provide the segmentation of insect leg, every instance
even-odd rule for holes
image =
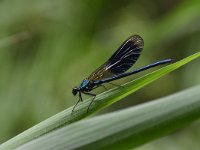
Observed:
[[[80,91],[79,93],[79,97],[81,102],[83,102],[82,96]]]
[[[108,90],[105,85],[101,85],[103,84],[99,85],[98,87],[102,86],[105,90]]]
[[[101,86],[106,90],[108,90],[105,85],[99,84],[101,85],[97,85],[95,88],[94,86],[92,90],[97,88]]]
[[[123,87],[123,86],[109,82],[107,83],[117,87],[121,87],[119,88]]]
[[[79,93],[79,99],[74,106],[72,110],[72,113],[71,114],[74,112],[75,108],[80,101],[82,101]]]
[[[96,94],[86,92],[82,92],[87,95],[93,96],[93,98],[88,107],[87,112],[88,114],[89,110],[89,109],[94,100],[96,96]]]

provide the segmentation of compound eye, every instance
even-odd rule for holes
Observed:
[[[78,87],[76,87],[72,89],[72,92],[74,96],[76,95],[78,91],[77,88]]]

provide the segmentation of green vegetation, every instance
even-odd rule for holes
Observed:
[[[141,56],[136,64],[132,69],[137,68],[146,64],[167,58],[171,58],[176,62],[188,56],[197,56],[200,49],[199,39],[200,37],[200,2],[197,0],[187,0],[168,2],[158,1],[154,0],[148,1],[109,1],[102,0],[94,1],[66,1],[62,0],[54,1],[41,1],[20,0],[16,1],[2,1],[0,7],[0,78],[0,143],[5,146],[5,142],[16,146],[15,140],[22,140],[17,144],[23,143],[43,134],[49,132],[46,136],[47,137],[58,133],[50,131],[83,118],[90,114],[84,113],[90,99],[85,101],[78,106],[74,115],[68,115],[71,111],[71,107],[78,99],[71,94],[71,89],[77,85],[95,69],[104,62],[127,37],[133,34],[139,34],[144,38],[145,46]],[[165,67],[152,73],[148,71],[114,82],[121,85],[130,81],[121,89],[116,88],[105,92],[100,88],[93,92],[100,93],[90,112],[92,114],[97,111],[110,105],[105,111],[114,111],[121,109],[128,114],[129,109],[124,108],[131,107],[130,109],[138,109],[134,105],[169,95],[200,84],[199,58],[195,60],[180,69],[149,85],[141,90],[136,91],[157,78],[147,78],[155,73],[163,70],[170,66]],[[198,149],[199,145],[200,134],[199,121],[187,127],[178,131],[168,137],[150,143],[139,148],[138,150],[174,149],[179,150]],[[190,106],[198,99],[192,95],[197,88],[193,88],[183,93],[184,97],[176,99],[171,105],[175,105],[183,111],[181,106]],[[179,126],[175,126],[173,130],[167,128],[163,128],[163,133],[137,143],[143,143],[165,135],[174,131],[186,123],[186,122]],[[79,123],[77,122],[67,126],[61,127],[61,131],[74,126]],[[96,117],[86,120],[82,120],[79,122],[85,122],[95,120]],[[198,117],[198,111],[194,119],[189,118],[187,124]],[[184,101],[183,105],[177,105],[177,102],[182,99]],[[132,120],[135,124],[130,128],[137,129],[133,126],[140,122]],[[150,80],[143,82],[140,81],[146,78]],[[111,105],[111,104],[123,98],[123,100]],[[114,87],[106,85],[109,89]],[[100,101],[105,103],[98,105]],[[64,133],[58,136],[66,136]],[[79,134],[80,129],[75,133]],[[141,117],[142,121],[146,117]],[[73,141],[79,146],[77,141]],[[162,126],[158,125],[159,130]],[[38,141],[42,142],[39,137]],[[151,129],[152,132],[156,130]]]
[[[84,146],[88,144],[88,141],[94,140],[94,137],[99,137],[94,134],[98,133],[100,127],[106,129],[110,126],[113,128],[114,125],[120,129],[126,126],[123,121],[125,117],[121,117],[117,112],[107,116],[117,116],[118,122],[122,122],[123,124],[119,126],[113,121],[112,117],[106,120],[99,119],[102,123],[98,125],[96,129],[91,128],[90,124],[96,126],[97,118],[94,118],[95,121],[91,121],[91,123],[84,123],[89,126],[87,127],[92,129],[88,134],[87,141],[83,136],[81,130],[85,131],[87,129],[82,129],[80,124],[78,127],[81,129],[77,131],[77,126],[73,129],[63,129],[66,131],[59,132],[55,135],[53,131],[54,130],[63,126],[67,124],[70,124],[78,120],[87,116],[92,113],[112,104],[113,103],[123,98],[146,85],[168,73],[178,68],[196,58],[200,57],[200,52],[185,59],[170,65],[147,75],[131,82],[127,84],[120,88],[116,88],[101,94],[96,98],[89,112],[90,113],[86,113],[87,108],[89,104],[92,99],[89,100],[82,103],[73,114],[72,111],[72,107],[44,121],[14,138],[5,143],[0,146],[1,149],[13,149],[23,144],[41,136],[47,134],[46,142],[43,137],[39,145],[37,141],[31,146],[28,145],[21,149],[25,149],[33,147],[32,149],[54,149],[56,145],[56,149],[69,148],[73,149],[78,148],[82,149],[85,147],[77,147],[77,144],[72,144],[77,137],[81,138],[81,140],[85,142]],[[148,117],[145,117],[147,111],[146,107],[142,109],[144,117],[141,114],[141,120],[146,121],[143,126],[139,127],[144,129],[140,133],[136,132],[133,136],[133,139],[145,131],[149,127],[149,123],[155,120],[158,115],[162,118],[167,118],[163,121],[170,125],[169,126],[163,125],[167,130],[172,122],[180,117],[184,119],[183,123],[177,121],[178,127],[194,120],[187,116],[193,115],[196,116],[195,120],[200,116],[194,115],[200,106],[198,108],[196,104],[200,101],[198,96],[199,92],[195,88],[195,92],[191,92],[191,97],[185,97],[189,92],[184,93],[180,96],[174,97],[173,98],[169,97],[168,99],[170,99],[173,107],[167,109],[163,109],[162,107],[170,106],[170,105],[167,99],[158,106],[150,103],[150,111],[156,109],[156,115],[150,113]],[[110,137],[113,133],[108,134],[109,129],[104,131],[106,132],[99,135],[100,137],[105,136],[104,143],[106,138],[110,138],[111,143],[109,143],[104,145],[101,141],[102,146],[98,146],[99,148],[110,147],[110,145],[117,145],[117,141],[118,142],[127,143],[121,145],[121,149],[127,145],[130,149],[130,145],[138,145],[138,143],[132,142],[128,143],[122,141],[126,139],[122,139],[116,141],[116,142],[112,143],[114,136]],[[184,109],[182,111],[179,115],[171,115],[171,113],[178,112],[178,110],[188,106],[189,108],[189,105],[193,105],[193,109],[189,111]],[[161,122],[157,120],[157,123],[155,122],[151,133],[148,133],[151,135],[157,128]],[[59,139],[70,139],[72,135],[78,135],[70,141],[61,141],[62,143],[58,144]],[[119,130],[116,131],[119,136],[128,134],[130,131],[126,132],[128,126],[123,133]],[[136,114],[128,112],[127,116],[134,117],[139,112],[136,107],[135,112]],[[144,134],[139,142],[140,143],[145,143],[146,139],[146,135]],[[67,130],[72,132],[61,137],[58,135],[63,132],[67,133]],[[135,121],[135,119],[128,124],[131,126],[137,126],[133,124],[134,120],[137,124],[137,116]],[[53,132],[53,136],[52,134],[51,137],[48,136],[47,132]],[[86,149],[95,147],[94,144],[91,146],[86,146]],[[171,116],[173,118],[169,121],[167,115]],[[191,104],[184,102],[188,100],[189,98]],[[165,133],[170,132],[164,129]],[[171,128],[172,131],[177,128],[173,127],[175,128]],[[151,115],[154,115],[150,121]],[[57,138],[51,141],[53,137]],[[155,108],[159,107],[160,111]],[[185,105],[181,106],[183,102]],[[162,135],[163,131],[159,133]],[[159,127],[162,129],[162,126]],[[175,101],[176,98],[178,99]]]
[[[66,149],[110,149],[127,149],[134,148],[147,142],[160,137],[169,133],[174,130],[184,126],[200,117],[200,96],[199,89],[200,91],[200,86],[199,86],[183,92],[154,101],[135,107],[124,110],[81,121],[62,128],[35,140],[18,148],[18,150],[34,149],[59,149],[57,150]]]

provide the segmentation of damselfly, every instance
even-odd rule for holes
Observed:
[[[136,62],[140,55],[144,45],[144,42],[142,38],[138,35],[133,35],[128,38],[107,61],[96,70],[87,78],[83,80],[79,87],[75,87],[72,91],[73,95],[77,95],[78,93],[79,99],[73,108],[72,112],[73,112],[77,104],[81,101],[83,101],[82,97],[82,93],[88,95],[93,96],[93,98],[88,107],[87,112],[88,112],[91,105],[96,96],[96,94],[90,92],[94,89],[98,87],[103,85],[104,83],[108,83],[115,80],[132,75],[133,74],[146,70],[153,67],[171,62],[171,59],[167,59],[156,62],[143,67],[129,72],[125,72],[132,67],[135,62]]]

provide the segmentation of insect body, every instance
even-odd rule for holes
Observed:
[[[171,59],[167,59],[153,63],[138,69],[129,72],[125,72],[132,67],[135,62],[136,62],[140,55],[144,45],[144,42],[142,38],[138,35],[133,35],[127,39],[107,61],[96,70],[87,78],[83,80],[79,87],[75,87],[72,91],[73,95],[77,95],[78,93],[79,99],[73,108],[72,112],[73,112],[77,104],[81,101],[83,101],[82,97],[82,93],[84,94],[93,96],[93,99],[89,105],[87,111],[88,112],[91,105],[96,96],[96,94],[91,93],[92,90],[100,86],[103,86],[104,83],[108,83],[115,80],[128,76],[159,65],[164,64],[171,62]]]

